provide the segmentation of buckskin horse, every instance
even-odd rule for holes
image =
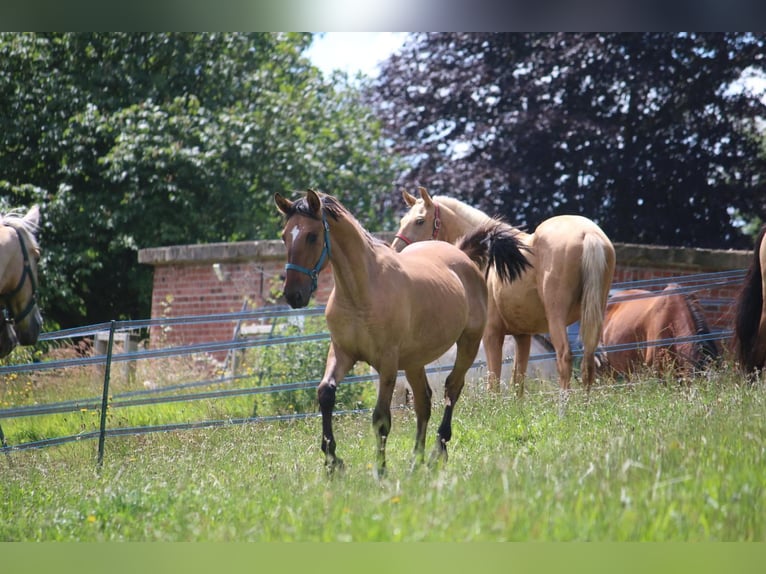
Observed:
[[[745,277],[743,285],[737,296],[735,308],[735,319],[733,345],[740,367],[748,377],[755,375],[759,371],[763,370],[766,363],[766,274],[766,242],[763,238],[766,234],[766,224],[760,230],[755,242],[752,260]]]
[[[42,326],[42,319],[37,303],[37,265],[40,255],[40,249],[35,235],[39,224],[39,209],[35,204],[22,216],[19,212],[13,211],[0,217],[0,269],[2,273],[0,279],[0,358],[7,356],[17,344],[30,345],[36,343]]]
[[[603,337],[606,354],[605,369],[613,374],[630,375],[646,367],[658,373],[669,369],[679,375],[688,377],[720,356],[720,349],[714,340],[694,340],[693,336],[709,334],[710,330],[699,301],[692,293],[679,293],[680,285],[671,283],[661,291],[651,291],[636,289],[621,290],[614,293],[607,307]],[[621,350],[608,347],[626,345],[632,348]]]
[[[379,383],[372,421],[377,443],[377,474],[385,472],[385,446],[391,427],[391,402],[398,370],[404,370],[412,392],[417,424],[413,465],[423,461],[426,431],[431,412],[431,393],[424,366],[442,355],[456,342],[457,348],[455,362],[445,384],[443,417],[439,427],[432,461],[446,460],[452,415],[463,387],[465,375],[477,354],[486,321],[487,289],[482,270],[485,265],[497,266],[505,276],[514,277],[527,265],[515,236],[493,228],[479,230],[456,246],[440,242],[420,245],[398,253],[385,243],[373,237],[335,197],[308,190],[303,198],[293,201],[275,193],[276,206],[286,219],[281,236],[288,252],[283,291],[287,301],[293,309],[306,306],[317,286],[317,275],[330,262],[335,283],[324,310],[331,338],[324,374],[318,386],[317,395],[322,418],[322,449],[328,471],[342,467],[342,460],[337,456],[332,421],[337,386],[357,361],[365,361],[379,373]]]
[[[504,223],[510,233],[514,233],[526,248],[529,265],[515,282],[501,281],[491,267],[487,278],[489,294],[488,317],[484,338],[488,367],[488,386],[492,391],[498,389],[501,372],[503,343],[506,335],[512,335],[517,343],[512,380],[519,396],[523,395],[525,374],[530,353],[531,335],[548,332],[555,350],[560,390],[565,395],[569,389],[572,372],[572,354],[566,331],[567,326],[579,320],[583,346],[582,379],[585,389],[589,390],[595,378],[595,353],[601,338],[605,309],[615,267],[615,249],[605,233],[592,220],[576,215],[560,215],[544,220],[531,235]],[[420,199],[403,190],[402,195],[409,209],[402,218],[392,246],[399,251],[407,244],[431,239],[452,242],[493,218],[457,199],[441,196],[431,197],[425,188],[419,187]]]

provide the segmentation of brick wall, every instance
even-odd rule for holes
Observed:
[[[282,284],[285,259],[284,247],[281,241],[260,241],[179,246],[139,250],[139,263],[152,265],[154,270],[151,317],[155,318],[240,312],[244,309],[251,310],[274,304],[284,304],[277,296]],[[235,322],[214,322],[153,328],[150,337],[152,346],[178,345],[231,339],[235,326]],[[328,298],[333,286],[331,265],[319,275],[316,299],[323,302]]]
[[[284,247],[281,241],[264,240],[247,242],[178,246],[144,249],[139,252],[139,263],[154,266],[154,275],[151,317],[170,317],[235,312],[241,311],[246,300],[251,310],[274,303],[273,292],[281,288],[285,257]],[[689,249],[625,244],[616,244],[617,266],[614,283],[747,268],[752,253],[741,251]],[[234,323],[211,323],[207,324],[178,325],[163,329],[157,328],[151,332],[151,345],[185,344],[231,339]],[[697,295],[702,302],[708,319],[714,329],[731,327],[733,302],[740,285],[701,290]],[[329,266],[319,275],[319,287],[315,296],[316,302],[325,303],[332,289],[332,273]],[[381,233],[377,235],[388,242],[393,235]]]

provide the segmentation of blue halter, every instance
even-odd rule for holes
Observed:
[[[331,254],[329,228],[324,211],[322,209],[322,222],[324,229],[324,246],[320,255],[320,258],[312,270],[289,262],[285,266],[285,270],[294,270],[309,275],[312,280],[311,294],[318,288],[318,275],[324,265],[326,260],[330,258]]]

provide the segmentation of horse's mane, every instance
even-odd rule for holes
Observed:
[[[19,209],[13,209],[4,214],[0,214],[0,225],[8,226],[13,228],[25,235],[25,239],[29,244],[31,249],[39,252],[39,245],[36,236],[39,227],[32,221],[24,218],[23,212]]]
[[[709,335],[711,332],[706,319],[701,305],[697,297],[693,293],[684,294],[684,299],[693,321],[695,330],[695,335]],[[720,356],[720,351],[717,344],[714,340],[707,339],[694,343],[701,352],[701,357],[699,361],[695,361],[695,367],[699,367],[710,361],[717,360]]]
[[[325,193],[320,192],[316,192],[321,201],[322,207],[324,212],[335,220],[346,220],[352,224],[366,240],[372,246],[384,246],[391,248],[387,243],[375,237],[367,230],[362,225],[350,211],[335,197]],[[294,202],[293,206],[294,212],[309,217],[313,219],[317,219],[309,205],[305,196]]]
[[[453,211],[460,217],[467,220],[474,227],[486,222],[486,221],[492,218],[478,209],[463,202],[455,198],[446,196],[434,196],[432,199],[440,204],[445,206]]]

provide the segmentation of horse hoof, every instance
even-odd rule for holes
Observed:
[[[344,469],[344,463],[342,459],[338,458],[333,458],[335,459],[328,460],[325,465],[328,475],[332,476],[336,473],[341,473]]]
[[[434,467],[440,466],[447,462],[448,458],[446,442],[440,440],[437,445],[432,454],[429,461],[429,467],[433,468]]]
[[[373,475],[376,480],[381,480],[385,478],[386,472],[386,467],[384,466],[375,466],[373,469]]]

